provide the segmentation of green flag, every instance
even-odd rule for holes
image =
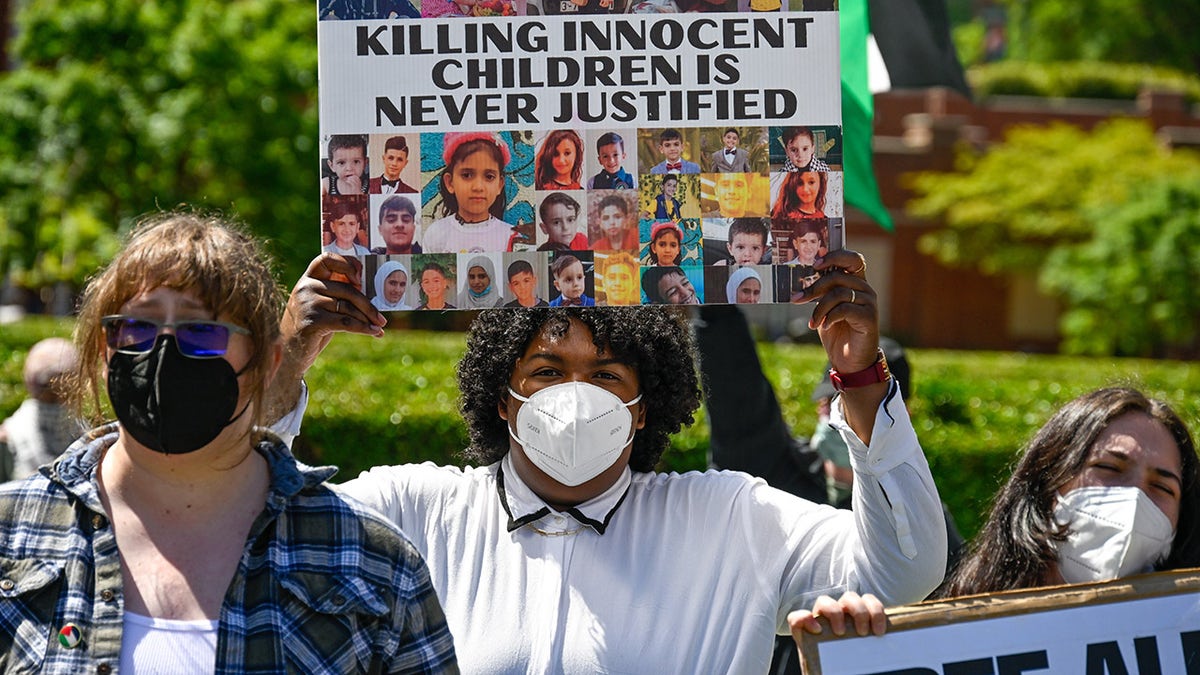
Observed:
[[[893,222],[881,199],[872,166],[872,143],[873,99],[868,87],[867,56],[867,37],[869,29],[867,0],[840,0],[840,42],[845,201],[863,211],[885,229],[891,231],[895,228]]]

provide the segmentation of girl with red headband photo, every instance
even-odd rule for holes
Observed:
[[[432,223],[423,235],[423,250],[428,253],[461,253],[506,251],[513,231],[513,226],[503,220],[505,201],[505,168],[511,160],[511,152],[507,144],[498,134],[488,132],[445,133],[443,156],[445,167],[437,183],[442,202],[442,218]]]

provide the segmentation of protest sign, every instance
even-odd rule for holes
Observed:
[[[801,661],[806,675],[1015,675],[1035,673],[1067,673],[1081,675],[1200,675],[1200,569],[1150,574],[1108,582],[975,596],[890,609],[887,635],[841,639],[806,635],[800,644]]]
[[[770,1],[645,0],[628,9],[620,0],[459,0],[423,0],[418,8],[392,2],[326,3],[318,7],[322,222],[322,249],[363,258],[363,290],[384,311],[520,306],[785,302],[816,279],[812,259],[844,244],[837,11],[795,11],[776,0],[771,12],[748,11]]]

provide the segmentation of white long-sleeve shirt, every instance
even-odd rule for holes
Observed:
[[[787,632],[786,615],[825,594],[836,597],[846,590],[875,593],[888,606],[921,600],[941,581],[946,557],[945,530],[936,488],[895,385],[878,412],[869,448],[850,431],[837,405],[831,421],[847,440],[857,478],[852,512],[814,504],[769,487],[763,480],[735,472],[625,473],[606,493],[563,513],[550,508],[521,481],[507,456],[492,466],[463,469],[426,464],[374,468],[339,489],[378,510],[401,527],[424,557],[454,638],[463,673],[765,673],[770,663],[774,634]]]

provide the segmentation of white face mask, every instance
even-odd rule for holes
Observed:
[[[1067,584],[1109,580],[1151,570],[1154,565],[1169,554],[1174,539],[1174,531],[1168,518],[1141,489],[1134,487],[1099,487],[1078,488],[1060,496],[1054,510],[1054,519],[1069,528],[1066,540],[1057,543],[1060,571]]]
[[[523,403],[516,416],[516,432],[511,425],[508,432],[522,447],[533,464],[560,483],[574,487],[592,479],[614,464],[632,437],[633,418],[628,408],[640,400],[640,395],[626,403],[609,391],[586,382],[568,382],[547,387],[526,398],[509,389],[510,394]]]

